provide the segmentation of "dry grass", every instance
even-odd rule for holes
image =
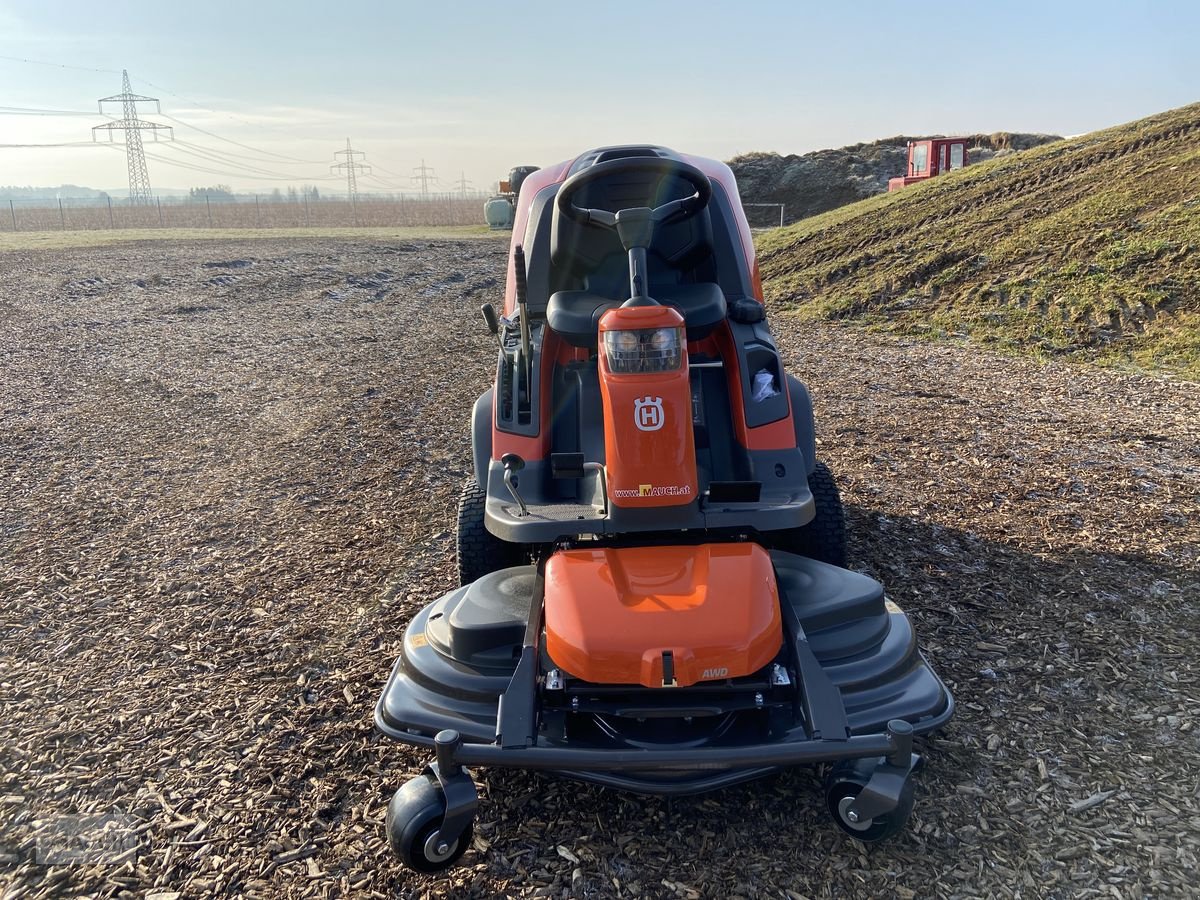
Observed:
[[[901,191],[842,208],[760,237],[761,261],[769,298],[791,306],[806,318],[853,321],[892,331],[939,337],[958,335],[998,348],[1083,359],[1200,379],[1200,160],[1200,104],[1196,104],[1106,131],[1063,141],[951,173]]]

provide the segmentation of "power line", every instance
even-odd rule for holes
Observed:
[[[245,174],[205,166],[185,160],[171,159],[170,157],[157,155],[149,152],[144,152],[147,158],[169,166],[230,178],[246,178]],[[309,178],[299,179],[294,176],[257,176],[260,180],[294,182],[299,180],[308,181],[329,181],[340,180],[331,176],[324,176],[317,178]]]
[[[375,163],[371,163],[373,167],[381,172],[394,178],[403,180],[407,177],[391,171]]]
[[[304,160],[258,149],[250,145],[232,140],[167,114],[162,114],[169,120],[214,138],[239,147],[250,150],[265,156],[275,157],[282,160],[298,163],[313,164],[320,164],[321,161],[311,160]]]
[[[289,162],[270,160],[265,160],[260,156],[250,156],[222,150],[219,151],[211,148],[206,148],[202,148],[211,152],[232,159],[246,160],[252,162],[267,162],[278,165],[315,165],[324,164],[324,161],[304,161],[298,160],[294,162]],[[200,146],[177,138],[174,143],[194,147]]]
[[[52,109],[0,106],[0,115],[27,115],[50,116],[80,116],[95,117],[99,114],[94,111],[60,110]]]
[[[379,186],[386,190],[396,193],[405,194],[406,188],[393,184],[375,175],[371,174],[366,177],[371,179]]]
[[[95,146],[107,146],[93,141],[84,141],[34,144],[20,144],[16,143],[8,144],[0,144],[0,148],[9,149],[57,148],[70,147]]]
[[[155,103],[157,113],[161,111],[159,101],[155,98],[133,94],[131,88],[127,71],[122,70],[123,89],[120,94],[100,99],[97,104],[102,113],[104,103],[122,103],[123,117],[119,120],[92,127],[93,140],[98,132],[107,132],[111,142],[115,132],[122,131],[125,137],[130,201],[132,205],[147,205],[153,200],[142,142],[142,131],[149,131],[157,142],[160,130],[171,133],[169,139],[174,136],[170,127],[138,119],[137,103]]]
[[[36,60],[26,58],[4,55],[0,55],[0,59],[30,64],[40,65],[50,67],[83,71],[94,72],[105,74],[121,74],[114,70],[80,66]]]
[[[256,127],[265,127],[278,130],[280,126],[268,123],[254,122],[226,111],[217,110],[207,107],[193,99],[188,98],[155,84],[147,79],[136,76],[134,79],[199,109]],[[294,160],[313,164],[320,164],[324,161],[316,160]],[[265,153],[269,151],[260,151]]]
[[[465,171],[460,172],[460,179],[453,183],[458,187],[460,196],[465,197],[470,186],[471,186],[471,182],[465,179]]]
[[[178,151],[205,160],[243,171],[252,175],[265,176],[285,180],[303,180],[303,175],[288,174],[241,162],[228,158],[223,154],[195,144],[176,140],[169,145]]]

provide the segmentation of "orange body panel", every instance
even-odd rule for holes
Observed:
[[[751,268],[751,281],[756,300],[762,302],[761,280],[751,232],[738,198],[736,181],[731,170],[724,163],[682,153],[680,158],[698,168],[724,190],[733,202],[737,239]],[[545,187],[565,181],[574,158],[539,170],[526,177],[516,202],[511,248],[524,243],[534,196]],[[747,428],[741,404],[735,400],[732,404],[737,438],[747,449],[778,449],[787,447],[789,439],[794,443],[791,418],[757,428]],[[537,436],[515,435],[502,430],[493,424],[492,458],[498,460],[507,452],[516,453],[527,460],[543,459],[549,452],[550,428],[543,428]],[[542,378],[552,374],[553,362],[576,357],[573,351],[551,333],[546,341],[541,368]],[[515,309],[515,268],[511,251],[507,262],[504,315],[511,316]],[[539,412],[541,422],[549,422],[551,400],[549,391],[543,391]],[[731,397],[741,396],[735,367],[727,367],[731,374]],[[721,350],[733,346],[728,340]]]
[[[778,592],[769,555],[760,545],[749,543],[688,546],[638,547],[559,551],[548,560],[545,570],[546,649],[554,664],[573,676],[595,683],[663,687],[663,653],[671,652],[676,686],[753,674],[771,662],[783,644]]]
[[[679,368],[663,372],[618,374],[611,372],[603,349],[599,354],[599,379],[603,404],[607,483],[610,502],[620,507],[676,506],[696,501],[698,490],[690,389],[686,350]],[[666,305],[615,309],[606,312],[599,323],[600,344],[603,348],[605,332],[628,329],[684,328],[684,318],[678,311]]]

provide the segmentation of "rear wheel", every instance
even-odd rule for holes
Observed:
[[[824,463],[818,462],[807,480],[815,503],[815,516],[806,526],[769,533],[768,538],[772,547],[844,568],[847,563],[845,515],[838,488],[830,470]]]
[[[487,493],[473,477],[463,485],[458,506],[456,555],[460,585],[466,585],[491,572],[521,564],[526,561],[523,545],[506,543],[490,533],[484,523]]]

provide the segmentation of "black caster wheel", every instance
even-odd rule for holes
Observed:
[[[852,769],[834,768],[826,782],[825,793],[828,810],[835,823],[848,835],[864,843],[874,843],[891,838],[903,830],[913,810],[914,804],[914,785],[912,779],[906,779],[897,806],[885,814],[863,820],[857,819],[850,807],[867,782],[867,778]]]
[[[430,873],[440,872],[454,865],[471,844],[473,829],[470,822],[459,837],[449,844],[441,840],[438,834],[446,811],[446,803],[436,779],[423,774],[405,783],[395,794],[389,804],[386,817],[386,828],[391,848],[406,865],[419,872]]]

